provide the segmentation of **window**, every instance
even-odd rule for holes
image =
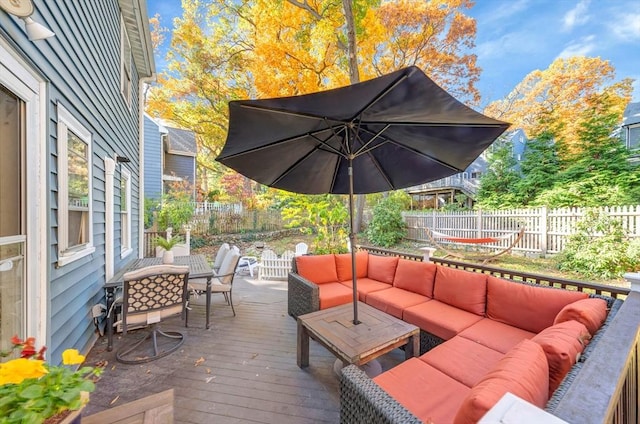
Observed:
[[[121,19],[121,92],[126,103],[129,108],[131,107],[131,61],[132,63],[131,54],[131,48],[123,17]]]
[[[626,144],[629,149],[636,149],[640,148],[640,124],[634,124],[627,127]]]
[[[94,252],[92,237],[92,211],[91,192],[92,186],[91,163],[91,134],[62,106],[58,104],[58,255],[58,267]]]
[[[124,257],[132,253],[131,240],[131,213],[130,209],[131,201],[131,173],[123,167],[121,171],[120,188],[120,221],[121,257]]]

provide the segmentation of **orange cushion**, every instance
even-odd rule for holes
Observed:
[[[487,275],[479,273],[460,270],[443,266],[437,266],[437,270],[435,278],[434,294],[434,298],[448,304],[462,309],[475,314],[484,316],[485,311],[487,284]]]
[[[395,287],[405,289],[432,298],[433,296],[433,285],[437,267],[434,263],[409,260],[400,258],[398,262],[393,283]]]
[[[568,304],[587,297],[587,293],[544,287],[538,287],[509,281],[491,276],[488,279],[487,302],[487,317],[526,330],[537,333],[552,325],[555,318],[562,308]]]
[[[549,382],[547,361],[541,346],[529,340],[524,340],[500,360],[496,367],[491,371],[476,385],[472,388],[470,393],[464,400],[455,417],[455,424],[466,424],[477,423],[482,416],[497,403],[505,393],[509,392],[541,408],[545,406],[548,399],[548,386]]]
[[[384,312],[394,316],[397,318],[402,319],[404,309],[411,306],[425,302],[430,300],[430,298],[405,290],[394,287],[387,288],[389,289],[373,292],[366,296],[366,303]]]
[[[377,291],[387,289],[393,287],[389,284],[385,283],[365,277],[366,278],[360,278],[358,277],[356,282],[357,286],[358,297],[360,301],[365,302],[367,294]],[[347,280],[340,283],[352,289],[353,284],[352,280]]]
[[[477,384],[504,356],[504,354],[464,338],[457,336],[435,347],[420,357],[420,359],[470,388]]]
[[[338,279],[341,282],[349,280],[352,280],[352,265],[351,253],[345,254],[335,254],[335,263]],[[368,263],[368,252],[364,251],[356,252],[356,278],[362,278],[367,277]]]
[[[510,350],[524,339],[530,339],[536,335],[534,333],[486,318],[484,318],[470,326],[459,333],[460,336],[481,344],[490,348],[506,354]]]
[[[560,323],[546,329],[531,339],[533,341],[541,345],[547,357],[549,368],[549,398],[553,394],[571,368],[577,361],[579,355],[583,350],[585,345],[591,337],[586,327],[582,323],[572,320]]]
[[[451,423],[464,398],[471,391],[468,387],[460,383],[438,370],[417,358],[410,359],[377,376],[373,380],[408,410],[425,423],[436,423],[440,424]]]
[[[367,277],[379,281],[392,285],[398,261],[398,256],[391,256],[369,255]]]
[[[605,299],[595,298],[588,298],[571,303],[565,306],[558,314],[554,320],[554,325],[566,321],[575,320],[583,324],[592,336],[593,336],[602,325],[606,318],[607,314],[607,305]]]
[[[319,293],[320,309],[325,309],[347,303],[352,302],[353,298],[352,289],[340,283],[335,282],[333,283],[325,283],[318,285],[319,289]]]
[[[338,280],[336,269],[335,259],[333,254],[329,254],[325,255],[316,255],[300,256],[295,258],[298,274],[312,282],[318,284],[337,282]]]
[[[450,339],[463,330],[483,318],[479,316],[436,300],[430,300],[430,301],[405,308],[402,317],[404,321],[417,326],[423,330],[445,340]]]

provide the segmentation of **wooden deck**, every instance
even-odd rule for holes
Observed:
[[[301,370],[296,363],[296,321],[287,314],[287,281],[260,281],[248,279],[235,278],[233,293],[237,316],[233,317],[231,308],[225,304],[222,296],[212,296],[211,329],[205,330],[204,306],[195,306],[189,318],[190,327],[185,329],[178,318],[169,322],[178,329],[186,331],[187,339],[180,350],[164,358],[143,365],[125,365],[115,361],[115,351],[123,341],[116,336],[113,352],[106,352],[106,338],[100,338],[86,359],[90,365],[105,360],[108,364],[83,414],[86,416],[170,389],[174,389],[174,415],[176,423],[296,423],[339,423],[338,379],[333,370],[335,357],[312,339],[310,343],[310,366]],[[382,369],[387,369],[404,359],[404,353],[397,349],[381,358]]]

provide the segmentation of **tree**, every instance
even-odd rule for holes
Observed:
[[[505,99],[491,103],[484,111],[488,115],[511,122],[513,127],[523,129],[529,138],[534,138],[545,131],[551,131],[556,140],[561,158],[580,152],[579,128],[582,122],[581,116],[590,106],[591,99],[596,95],[605,94],[609,96],[611,110],[616,112],[620,123],[624,108],[631,98],[632,80],[626,79],[617,83],[611,83],[615,78],[615,70],[608,61],[598,58],[576,57],[556,59],[545,71],[537,70],[527,75]]]
[[[496,209],[508,208],[520,204],[515,192],[515,188],[521,177],[515,168],[516,162],[513,156],[510,142],[504,138],[500,138],[491,148],[488,159],[488,171],[481,176],[480,185],[477,196],[477,205],[483,208]]]
[[[515,185],[515,193],[517,197],[522,205],[527,205],[536,198],[538,194],[553,187],[559,171],[559,163],[554,140],[550,132],[544,132],[536,138],[528,141],[523,156],[520,166],[522,177]]]

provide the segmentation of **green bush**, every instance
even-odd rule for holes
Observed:
[[[407,233],[406,226],[401,216],[402,206],[402,202],[394,197],[388,197],[381,200],[373,209],[373,217],[366,231],[367,238],[373,243],[378,246],[385,247],[390,247],[398,243]]]
[[[559,256],[559,266],[561,270],[578,272],[590,278],[619,278],[626,272],[633,270],[638,263],[637,253],[640,249],[636,242],[631,243],[620,221],[593,210],[588,210],[584,218],[577,223],[574,234],[570,235],[563,251]],[[636,248],[636,257],[630,256],[634,254]]]

